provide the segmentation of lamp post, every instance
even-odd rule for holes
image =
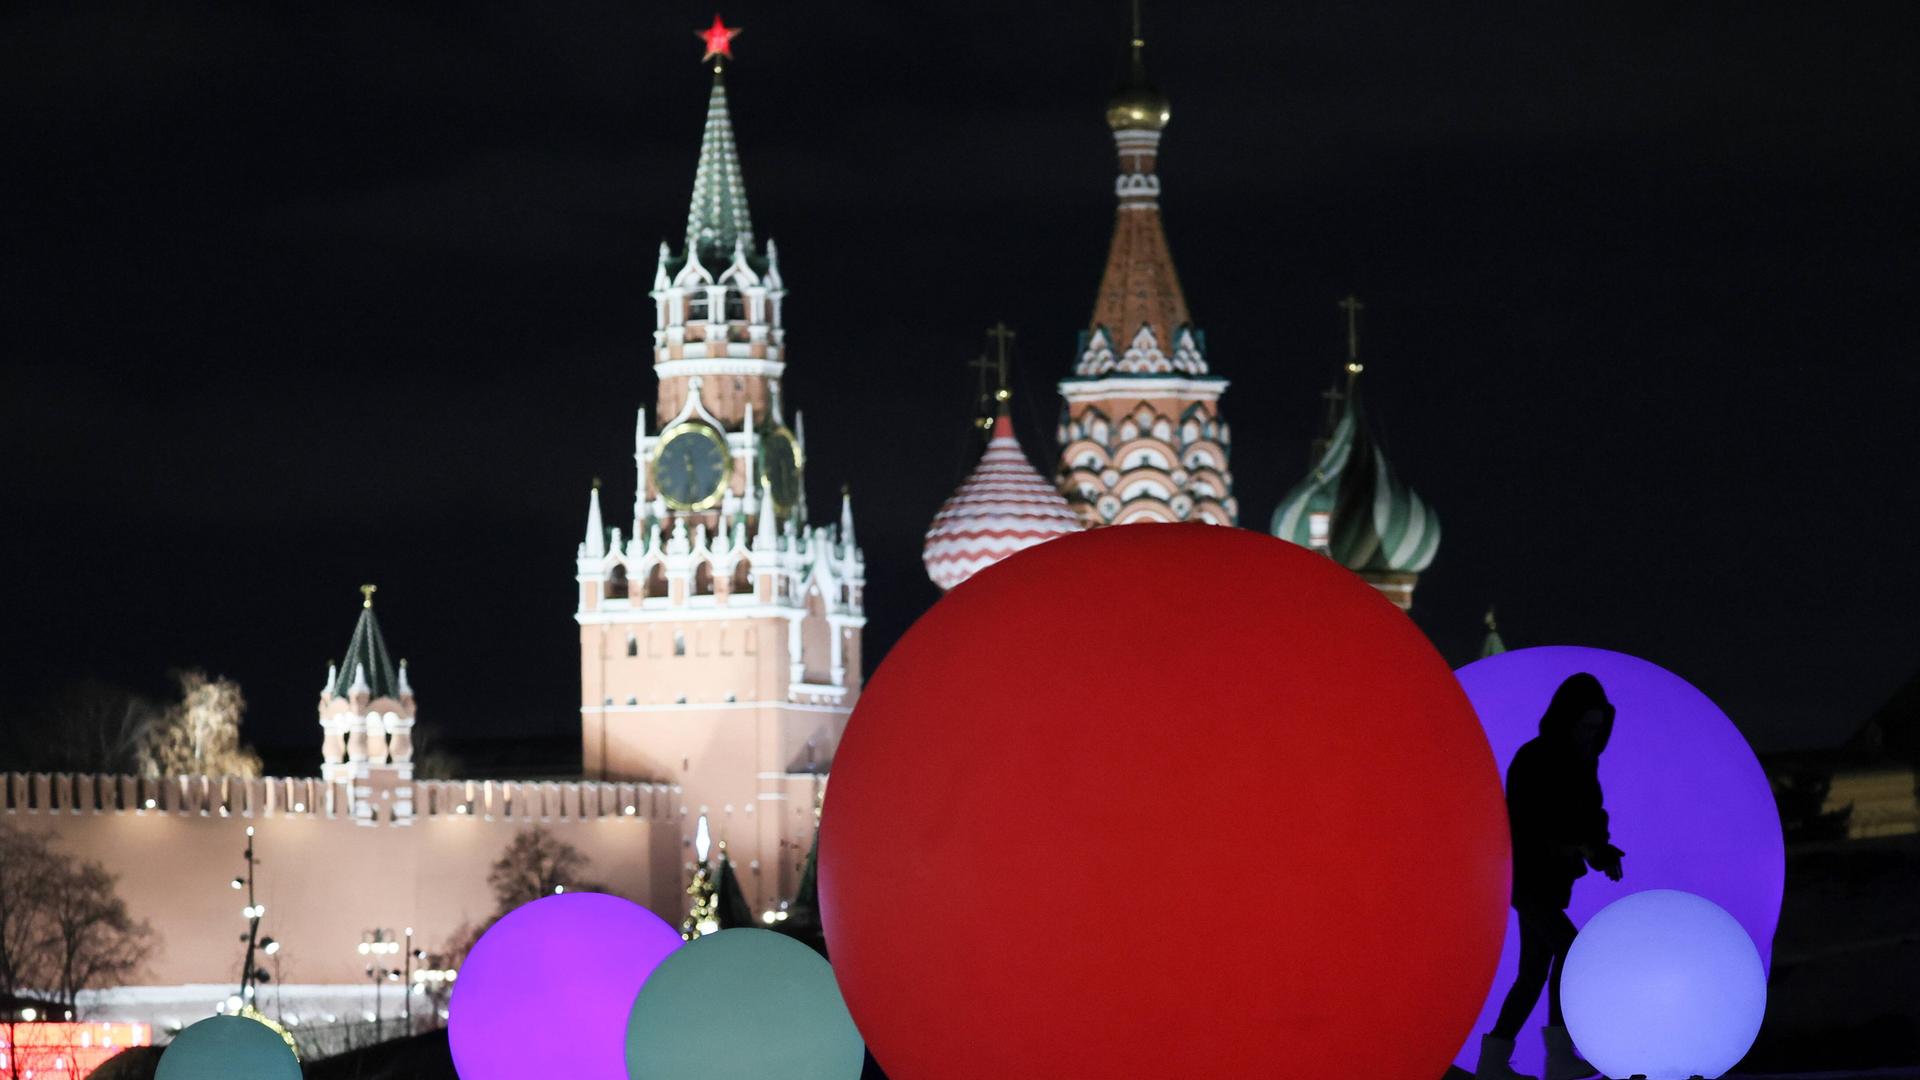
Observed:
[[[245,832],[247,842],[243,854],[246,869],[244,878],[236,877],[230,883],[233,889],[246,891],[247,903],[243,910],[243,916],[248,922],[247,932],[242,937],[246,944],[238,996],[243,1006],[252,1006],[255,996],[256,983],[271,981],[267,971],[256,966],[256,950],[264,944],[259,934],[260,921],[264,914],[264,905],[258,902],[255,893],[255,870],[258,863],[254,851],[255,828],[247,825]],[[277,954],[279,944],[268,937],[265,941],[269,955]]]
[[[276,1020],[284,1016],[283,983],[280,953],[282,946],[275,938],[269,936],[261,938],[259,945],[261,951],[273,958],[274,967],[271,980],[276,984]]]
[[[386,961],[374,958],[365,968],[366,973],[373,983],[374,1001],[375,1042],[380,1042],[383,1031],[383,1021],[381,1001],[381,984],[390,979],[398,979],[401,973],[386,966]],[[358,953],[364,957],[375,958],[391,955],[400,951],[401,946],[389,929],[379,928],[363,932],[363,939],[357,946]]]
[[[405,1025],[405,1033],[410,1036],[414,1033],[411,1004],[414,991],[413,978],[413,964],[415,960],[423,958],[424,954],[416,951],[413,945],[414,929],[409,926],[404,929],[405,945],[404,974],[402,979]]]

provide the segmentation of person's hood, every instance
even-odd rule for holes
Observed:
[[[1582,672],[1567,677],[1556,691],[1540,721],[1539,732],[1543,740],[1560,747],[1572,747],[1574,730],[1581,716],[1590,709],[1609,705],[1604,689],[1598,679],[1590,673]],[[1603,751],[1611,737],[1612,723],[1610,719],[1602,732],[1597,751]]]

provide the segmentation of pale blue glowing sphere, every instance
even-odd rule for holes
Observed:
[[[1686,1080],[1690,1077],[1718,1078],[1738,1063],[1755,1041],[1766,1009],[1766,975],[1756,946],[1737,920],[1712,901],[1678,890],[1647,890],[1617,900],[1593,916],[1579,932],[1564,964],[1562,999],[1567,1028],[1583,1056],[1610,1078],[1643,1075],[1650,1080]]]
[[[292,1049],[278,1032],[257,1021],[239,1016],[219,1015],[196,1022],[179,1033],[163,1052],[155,1073],[156,1080],[300,1080],[302,1069]]]
[[[706,1080],[717,1077],[774,1078],[781,1080],[857,1080],[862,1070],[865,1049],[827,961],[809,947],[785,935],[754,928],[736,928],[701,937],[661,961],[639,990],[628,1020],[626,1059],[630,1080]]]

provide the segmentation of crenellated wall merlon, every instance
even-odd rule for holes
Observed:
[[[253,818],[292,817],[352,821],[352,780],[329,783],[317,777],[144,776],[121,774],[0,773],[0,810],[8,814],[118,814]],[[531,822],[580,821],[620,818],[648,822],[670,822],[678,818],[678,789],[672,785],[637,783],[472,780],[412,781],[412,818],[470,817],[483,821]],[[391,825],[407,816],[387,813],[378,822]]]

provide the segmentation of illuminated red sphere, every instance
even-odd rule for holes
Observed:
[[[1361,580],[1322,555],[1251,531],[1193,525],[1130,525],[1062,537],[1013,555],[950,592],[897,643],[863,694],[835,760],[819,841],[822,906],[831,957],[850,1010],[875,1057],[893,1080],[1344,1075],[1419,1080],[1440,1076],[1475,1017],[1499,956],[1510,878],[1501,782],[1475,714],[1447,665],[1408,618]]]

